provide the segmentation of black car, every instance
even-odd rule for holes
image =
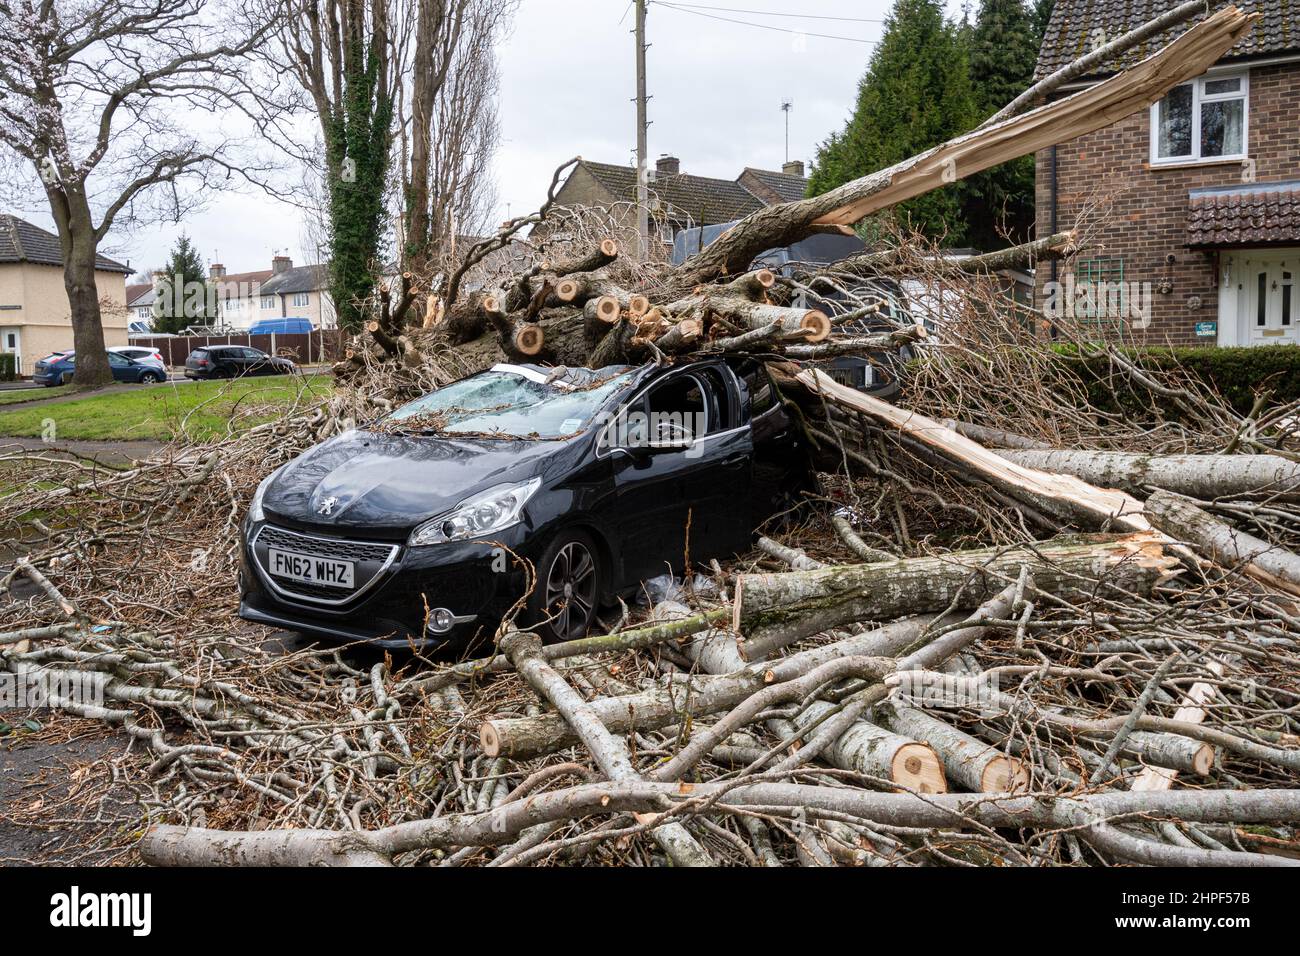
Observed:
[[[286,374],[294,372],[297,368],[291,360],[270,355],[258,349],[245,346],[227,345],[213,345],[194,349],[186,360],[184,373],[187,378],[198,379],[226,379],[244,376]]]
[[[334,437],[272,473],[257,489],[244,524],[240,576],[242,618],[331,638],[371,641],[387,647],[465,647],[488,637],[528,588],[524,561],[535,567],[536,583],[527,597],[524,618],[550,641],[584,634],[601,603],[655,575],[748,548],[754,528],[813,481],[799,430],[782,404],[762,362],[716,359],[663,368],[550,369],[532,365],[500,365],[435,391],[368,426]]]

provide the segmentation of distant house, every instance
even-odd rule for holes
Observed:
[[[1037,154],[1037,235],[1042,236],[1071,227],[1087,205],[1108,195],[1114,202],[1108,221],[1088,232],[1091,250],[1067,269],[1055,263],[1037,270],[1038,295],[1045,308],[1075,302],[1075,315],[1096,323],[1098,333],[1127,340],[1234,346],[1300,342],[1300,305],[1295,284],[1300,265],[1300,9],[1295,0],[1236,0],[1243,9],[1261,14],[1253,29],[1205,74],[1174,88],[1163,100],[1112,125]],[[1038,76],[1046,75],[1093,48],[1174,7],[1181,0],[1057,0],[1039,53]],[[1177,27],[1066,90],[1088,85],[1154,52],[1187,28]]]
[[[19,372],[30,373],[33,362],[54,351],[74,348],[70,308],[64,283],[61,244],[56,235],[12,215],[0,214],[0,351],[17,354]],[[134,270],[105,256],[98,256],[96,262],[96,282],[106,345],[124,345],[128,343],[125,280]]]
[[[734,180],[683,174],[679,158],[665,154],[658,159],[647,184],[652,233],[659,243],[655,254],[665,256],[679,230],[731,221],[773,204],[802,198],[807,185],[802,161],[787,162],[779,172],[748,167]],[[580,160],[556,194],[557,205],[604,210],[613,216],[615,228],[624,238],[636,235],[634,205],[637,193],[636,167]]]
[[[216,289],[218,308],[218,326],[245,330],[261,319],[292,317],[308,318],[317,328],[335,328],[336,314],[328,290],[328,267],[324,265],[293,266],[292,260],[286,256],[274,256],[270,270],[230,274],[220,262],[210,265],[209,283]]]
[[[153,323],[153,307],[157,297],[154,282],[127,284],[126,289],[126,306],[128,313],[128,320],[132,325],[143,322],[152,329]]]

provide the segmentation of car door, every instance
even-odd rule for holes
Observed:
[[[138,381],[139,366],[121,354],[114,352],[107,352],[108,358],[113,377],[116,381],[131,382]]]
[[[737,491],[747,498],[749,442],[747,430],[735,427],[727,402],[732,396],[716,394],[726,383],[718,372],[689,367],[658,379],[623,409],[611,425],[614,435],[609,453],[613,464],[613,522],[621,539],[625,572],[629,580],[639,580],[671,570],[680,574],[688,556],[694,562],[730,553],[747,534],[748,508],[736,511]]]
[[[265,375],[273,373],[272,365],[267,354],[257,349],[243,347],[242,351],[246,364],[246,373],[252,375]]]
[[[752,525],[756,527],[769,517],[785,492],[800,482],[807,470],[794,420],[781,404],[778,394],[764,363],[750,359],[735,364],[734,370],[743,392],[743,399],[753,444],[750,501]]]

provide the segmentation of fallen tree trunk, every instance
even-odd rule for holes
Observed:
[[[762,209],[750,215],[683,264],[675,273],[682,282],[695,283],[745,271],[757,255],[770,248],[784,246],[806,237],[816,226],[853,225],[870,214],[985,169],[1108,126],[1158,101],[1173,87],[1203,73],[1240,40],[1257,17],[1230,7],[1220,10],[1132,68],[1066,98],[975,130],[909,159],[815,197]]]
[[[1259,854],[1190,849],[1158,844],[1116,831],[1107,820],[1125,816],[1172,817],[1184,822],[1251,824],[1300,822],[1300,790],[1117,792],[1072,797],[1053,794],[1040,796],[884,793],[854,789],[779,783],[740,784],[638,782],[626,784],[593,784],[536,794],[486,812],[445,815],[371,831],[285,830],[235,832],[155,824],[145,834],[138,847],[143,861],[160,866],[285,866],[340,865],[364,856],[373,861],[416,850],[465,846],[497,846],[513,841],[522,830],[538,824],[615,813],[654,812],[665,798],[686,809],[716,797],[725,808],[780,808],[814,817],[833,813],[883,825],[910,827],[959,827],[963,826],[1073,828],[1085,839],[1129,860],[1160,865],[1297,865],[1297,860]]]
[[[1051,474],[1015,463],[936,421],[918,413],[897,407],[867,394],[840,384],[816,369],[806,369],[795,377],[811,391],[852,412],[863,413],[888,424],[926,447],[955,468],[967,470],[1015,498],[1027,501],[1033,508],[1067,512],[1099,525],[1112,523],[1138,531],[1150,530],[1150,525],[1143,515],[1141,502],[1124,492],[1098,488],[1070,475]]]
[[[882,564],[833,567],[816,571],[744,576],[737,581],[734,607],[747,621],[746,639],[737,645],[749,661],[795,639],[851,622],[894,618],[910,612],[974,608],[1019,579],[1022,567],[1030,565],[1039,591],[1086,596],[1107,585],[1127,594],[1144,594],[1170,574],[1175,562],[1150,535],[1080,536],[1027,549],[990,549]],[[591,704],[609,730],[655,729],[734,706],[772,681],[791,679],[825,661],[826,648],[818,648],[770,665],[712,677],[691,676],[637,694],[595,700]],[[532,717],[486,719],[480,726],[480,746],[487,755],[526,759],[570,746],[578,737],[559,715],[544,714]],[[836,643],[830,652],[885,656],[870,640],[860,637]],[[916,634],[915,622],[895,632]],[[891,572],[906,584],[891,583]]]
[[[1068,474],[1106,488],[1116,488],[1135,493],[1144,493],[1151,487],[1203,499],[1254,493],[1293,494],[1300,492],[1300,464],[1273,455],[1176,455],[1160,456],[1092,450],[1015,449],[998,451],[999,456],[1022,466],[1042,471]]]
[[[1300,595],[1300,556],[1276,545],[1233,528],[1185,499],[1171,493],[1159,491],[1148,497],[1146,508],[1153,521],[1167,534],[1192,544],[1216,563],[1229,568],[1240,568],[1246,573],[1272,586],[1295,595]]]
[[[1079,595],[1101,581],[1140,594],[1172,572],[1176,561],[1165,553],[1159,538],[1149,533],[1123,536],[1078,536],[1029,548],[986,549],[884,563],[830,567],[811,571],[740,575],[735,583],[732,628],[743,636],[738,643],[743,657],[751,661],[802,637],[855,621],[886,620],[908,613],[942,611],[952,606],[971,609],[1018,577],[1022,566],[1029,566],[1041,591]]]

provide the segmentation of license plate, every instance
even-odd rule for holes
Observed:
[[[354,588],[354,563],[294,553],[271,548],[268,552],[269,571],[274,576],[288,578],[299,582],[345,588]]]

